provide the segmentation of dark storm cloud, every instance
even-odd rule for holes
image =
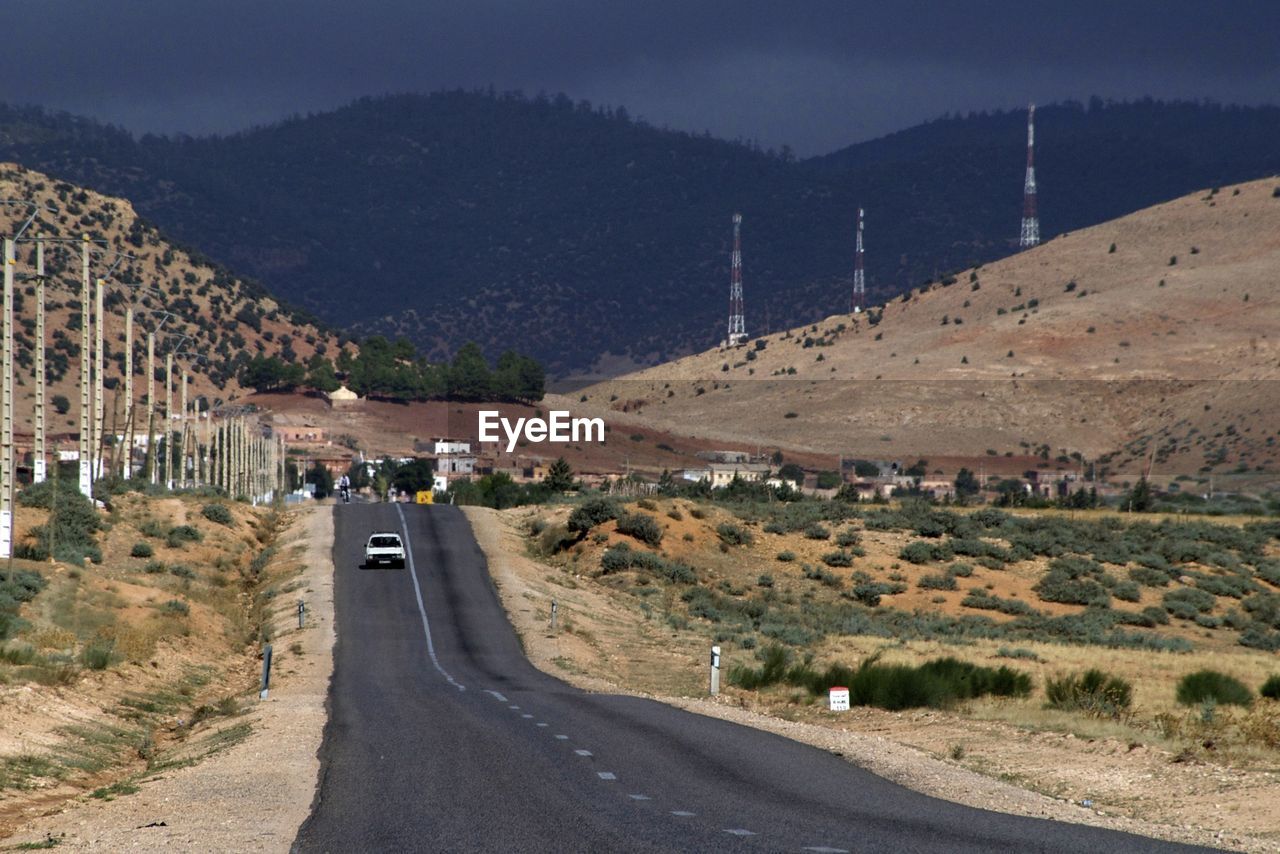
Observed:
[[[297,112],[329,108],[364,94],[485,86],[566,92],[576,98],[621,105],[657,124],[793,146],[804,154],[823,151],[941,114],[1090,95],[1210,98],[1228,102],[1273,102],[1280,87],[1280,5],[1272,0],[1041,3],[1037,2],[775,2],[523,0],[336,2],[332,0],[8,0],[3,18],[4,50],[0,52],[0,98],[89,114],[139,131],[186,132],[230,131]]]

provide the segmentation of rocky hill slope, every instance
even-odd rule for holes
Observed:
[[[1280,436],[1280,180],[1265,180],[1193,194],[1104,224],[1063,235],[1038,248],[937,281],[863,314],[830,316],[822,322],[755,339],[738,348],[709,351],[584,389],[582,406],[606,408],[664,429],[873,458],[912,454],[1037,454],[1099,462],[1111,474],[1136,475],[1150,467],[1157,473],[1195,475],[1277,472]]]
[[[162,400],[164,354],[178,352],[176,365],[190,372],[189,397],[204,396],[215,405],[235,400],[244,393],[237,380],[239,368],[257,353],[303,362],[317,352],[337,355],[337,336],[265,294],[260,287],[239,278],[195,252],[176,246],[138,216],[129,201],[106,196],[11,164],[0,164],[0,198],[12,201],[0,207],[0,233],[13,235],[34,211],[37,215],[18,243],[15,290],[15,385],[16,429],[19,434],[30,432],[35,380],[33,374],[36,343],[35,235],[46,237],[46,370],[50,433],[76,429],[81,341],[81,238],[91,238],[91,277],[106,280],[104,342],[107,427],[124,418],[125,311],[134,306],[134,395],[139,402],[145,398],[146,332],[156,332],[157,400]]]

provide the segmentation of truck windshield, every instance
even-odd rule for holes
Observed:
[[[370,539],[369,547],[401,547],[401,540],[396,536],[375,536]]]

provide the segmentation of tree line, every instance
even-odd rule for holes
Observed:
[[[462,346],[449,363],[432,363],[418,353],[411,343],[402,339],[392,342],[381,336],[371,336],[361,343],[357,353],[343,348],[335,362],[318,353],[307,362],[288,361],[278,356],[255,355],[242,369],[239,378],[241,385],[259,391],[292,391],[303,388],[325,393],[335,391],[344,382],[354,392],[362,396],[401,401],[438,399],[536,402],[544,397],[546,376],[543,366],[534,359],[509,350],[500,355],[492,367],[477,344],[470,342]]]

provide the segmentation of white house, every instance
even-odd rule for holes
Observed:
[[[432,453],[437,456],[456,455],[467,455],[471,453],[471,446],[469,441],[441,438],[432,438]]]

